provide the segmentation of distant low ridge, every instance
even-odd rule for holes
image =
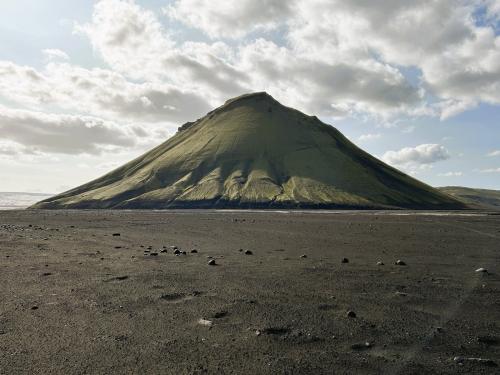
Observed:
[[[199,120],[182,125],[173,137],[140,157],[89,183],[35,204],[33,208],[53,209],[64,208],[103,209],[230,208],[400,208],[423,209],[459,209],[467,207],[464,203],[421,182],[387,165],[358,148],[333,127],[322,122],[318,119],[282,105],[266,93],[252,93],[232,99]]]
[[[496,210],[500,210],[500,190],[480,189],[455,186],[440,187],[439,190],[445,193],[453,196],[460,200],[472,208]]]

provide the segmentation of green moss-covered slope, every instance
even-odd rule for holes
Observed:
[[[369,155],[347,140],[339,131],[315,118],[284,106],[265,93],[254,93],[235,98],[195,122],[184,124],[173,137],[149,152],[96,180],[36,204],[34,208],[208,208],[276,208],[280,207],[301,208],[464,208],[463,204],[451,197],[400,172]]]

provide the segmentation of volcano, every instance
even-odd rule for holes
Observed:
[[[35,204],[32,208],[53,209],[61,208],[94,209],[236,208],[356,208],[459,209],[465,207],[463,203],[389,166],[358,148],[333,127],[322,122],[316,117],[282,105],[266,93],[252,93],[232,99],[196,121],[183,124],[174,136],[147,153],[91,182]]]

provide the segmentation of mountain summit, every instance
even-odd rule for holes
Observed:
[[[182,125],[174,136],[147,153],[96,180],[38,203],[32,208],[138,208],[151,209],[174,208],[397,208],[440,209],[463,208],[463,204],[453,198],[394,169],[358,148],[333,127],[322,122],[316,116],[308,116],[296,110],[284,106],[264,92],[244,95],[230,100],[200,119]]]

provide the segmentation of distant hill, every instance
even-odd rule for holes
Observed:
[[[175,208],[401,208],[424,209],[457,209],[466,207],[463,203],[389,166],[358,148],[332,126],[325,124],[318,119],[282,105],[266,93],[253,93],[234,98],[197,121],[185,123],[175,135],[151,151],[96,180],[36,204],[33,208],[133,208],[152,209]]]
[[[11,209],[21,209],[26,208],[43,199],[49,198],[52,194],[36,193],[14,192],[0,192],[0,210]]]
[[[453,196],[474,207],[492,209],[496,210],[500,210],[500,191],[498,190],[479,189],[453,186],[439,188],[440,191],[444,192]]]

